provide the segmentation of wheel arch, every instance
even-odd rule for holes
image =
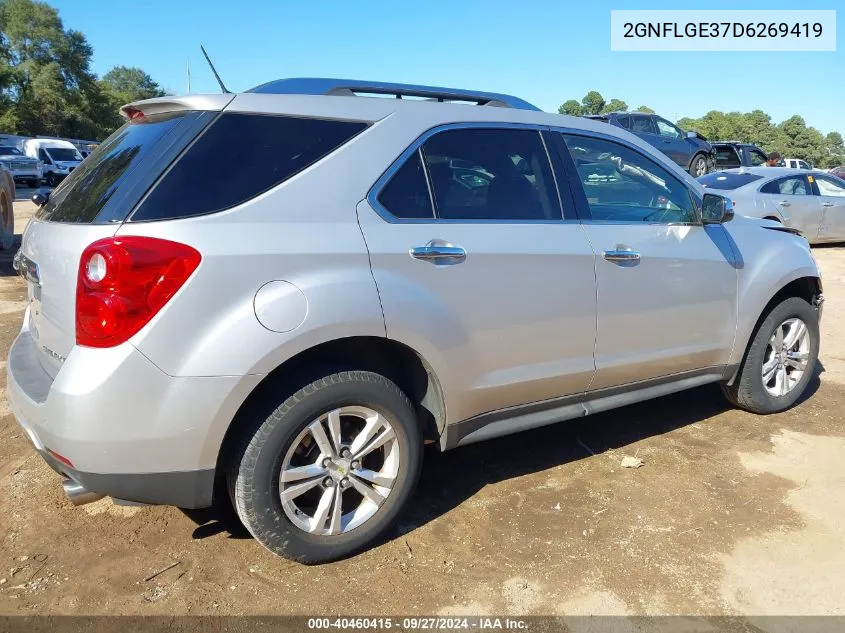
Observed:
[[[741,360],[738,364],[727,382],[728,385],[733,385],[747,357],[749,345],[761,324],[772,309],[784,300],[791,297],[799,297],[808,302],[811,306],[815,306],[817,298],[822,295],[822,285],[820,277],[810,276],[801,276],[786,283],[769,299],[760,312],[748,335],[743,342],[743,351]]]
[[[353,336],[327,341],[303,350],[280,364],[262,379],[241,404],[226,430],[218,449],[217,474],[225,472],[226,460],[232,449],[257,420],[266,418],[279,403],[301,387],[331,372],[355,369],[375,372],[389,378],[403,390],[415,406],[425,441],[436,440],[445,425],[446,407],[442,386],[431,366],[417,351],[402,343],[385,337],[367,336]]]

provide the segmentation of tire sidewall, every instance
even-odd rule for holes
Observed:
[[[754,394],[754,398],[770,412],[782,411],[790,407],[800,398],[814,374],[820,348],[820,333],[818,319],[815,309],[802,299],[794,297],[784,301],[774,308],[760,326],[746,361],[750,388]],[[762,377],[762,365],[768,343],[777,326],[791,318],[800,318],[809,330],[810,338],[810,345],[807,369],[798,384],[788,393],[783,396],[773,396],[765,388]]]
[[[422,454],[422,438],[413,410],[404,394],[391,382],[380,376],[363,372],[347,372],[336,376],[356,377],[312,388],[324,381],[316,381],[287,400],[268,417],[258,430],[256,437],[267,434],[259,446],[254,440],[247,447],[237,473],[235,504],[246,526],[265,547],[288,558],[305,562],[319,562],[336,559],[352,553],[366,545],[390,527],[413,492],[420,470]],[[283,459],[293,442],[306,426],[328,411],[345,405],[359,405],[371,408],[391,422],[399,443],[400,469],[390,494],[374,516],[348,533],[334,536],[312,535],[295,526],[284,513],[279,492],[279,476]],[[362,380],[362,376],[377,376],[381,381]],[[384,389],[385,382],[392,388]]]
[[[693,178],[699,177],[697,167],[699,163],[704,162],[704,171],[701,175],[706,174],[706,160],[702,154],[698,154],[694,156],[689,170],[690,174]]]

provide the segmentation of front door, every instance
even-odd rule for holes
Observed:
[[[590,389],[599,389],[699,370],[718,372],[729,360],[736,324],[737,262],[724,226],[702,226],[692,194],[682,181],[652,159],[628,145],[594,135],[561,134],[558,143],[585,228],[596,253],[597,309],[596,375]]]
[[[593,376],[596,304],[593,251],[567,197],[563,202],[568,216],[565,220],[548,157],[539,130],[467,126],[434,132],[419,146],[410,147],[358,206],[359,221],[370,253],[372,270],[383,306],[388,337],[408,344],[429,362],[442,383],[449,422],[507,407],[584,392]]]

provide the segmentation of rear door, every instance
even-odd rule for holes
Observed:
[[[18,265],[27,271],[29,307],[29,328],[42,366],[49,375],[55,376],[75,343],[75,302],[77,274],[81,255],[86,246],[99,239],[113,235],[132,208],[177,154],[213,116],[210,112],[182,111],[148,117],[138,117],[115,132],[77,169],[52,192],[46,205],[39,210],[26,227],[18,257]]]
[[[845,240],[845,181],[832,176],[817,174],[808,177],[815,181],[816,188],[820,195],[822,211],[822,218],[820,223],[818,236],[819,240],[834,241]]]
[[[593,251],[576,217],[567,191],[560,200],[541,131],[527,127],[464,124],[432,130],[403,153],[358,206],[359,220],[370,252],[372,271],[381,296],[388,336],[418,349],[434,368],[446,390],[448,420],[459,420],[502,408],[584,392],[593,375],[596,304]]]
[[[815,195],[811,184],[806,175],[802,173],[773,180],[759,187],[759,197],[765,208],[770,210],[771,215],[779,214],[786,225],[798,229],[811,240],[818,239],[822,216],[822,208],[819,196]],[[760,217],[766,217],[765,213]]]
[[[597,308],[596,375],[590,390],[600,389],[689,372],[716,377],[728,361],[736,326],[737,260],[724,228],[720,225],[702,226],[696,202],[684,182],[639,150],[612,137],[578,131],[558,135],[558,142],[582,222],[596,252]]]

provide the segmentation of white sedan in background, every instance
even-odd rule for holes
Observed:
[[[802,232],[811,244],[845,241],[845,180],[823,171],[772,167],[746,167],[713,172],[697,179],[706,188],[730,197],[735,206],[735,213],[751,217],[771,219]]]

